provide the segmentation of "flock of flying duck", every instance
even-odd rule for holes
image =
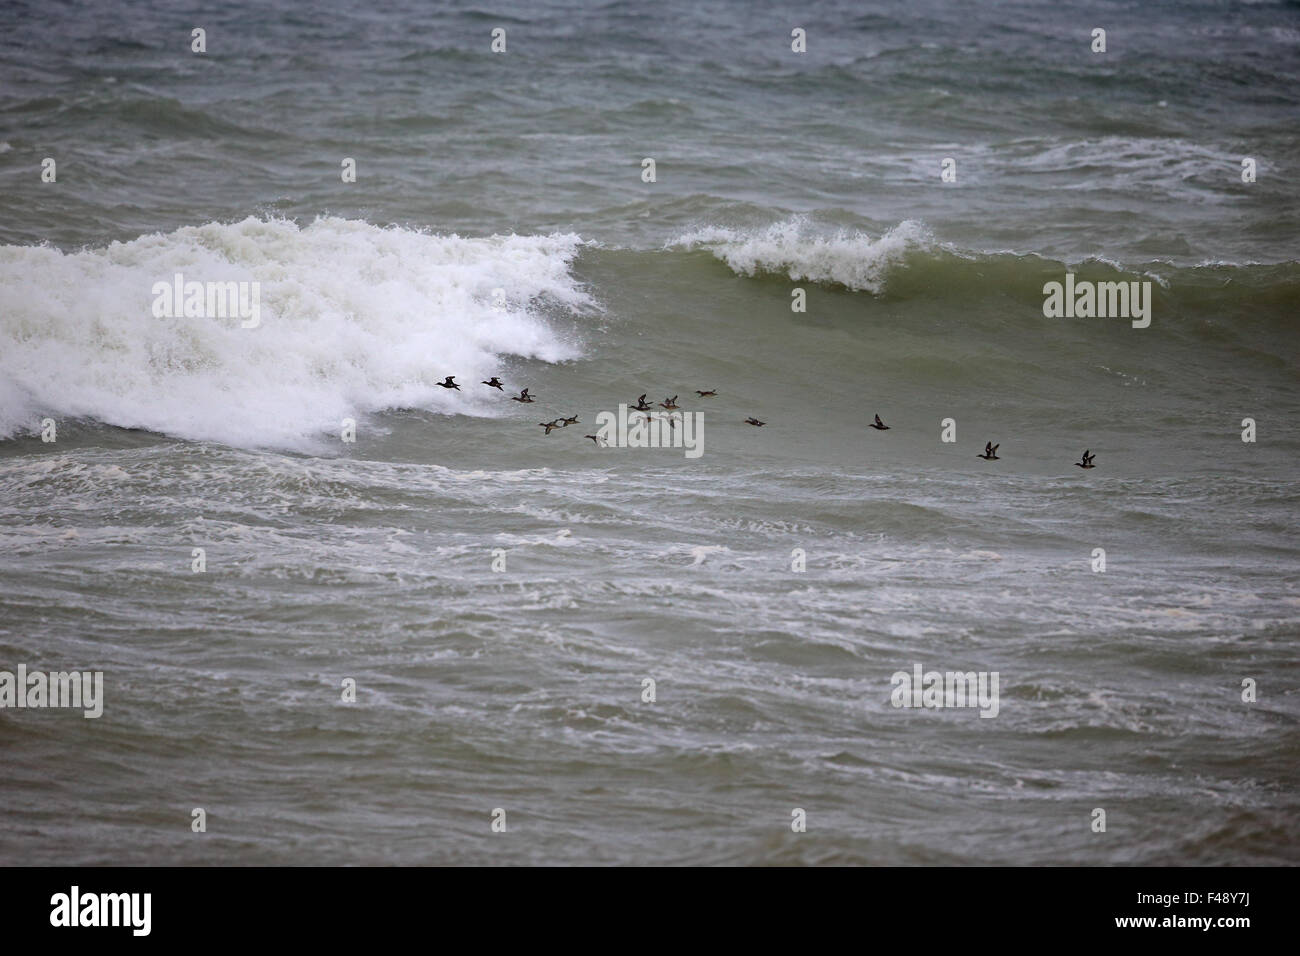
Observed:
[[[538,423],[548,436],[554,429],[580,423],[575,415],[565,418],[558,418],[549,422]],[[987,442],[983,454],[976,456],[989,461],[1000,460],[997,451],[1001,444]],[[630,408],[647,414],[654,411],[654,404],[646,402],[647,396],[644,392]],[[1094,468],[1093,460],[1096,456],[1086,449],[1076,466],[1085,469]],[[677,402],[678,395],[674,395],[659,403],[659,407],[667,411],[679,410]],[[529,389],[524,388],[518,396],[510,396],[513,401],[526,404],[535,402],[535,398],[529,395]],[[481,384],[504,392],[504,386],[496,375]],[[884,424],[879,415],[875,413],[874,421],[868,426],[879,431],[889,430],[890,426]],[[436,384],[448,389],[460,390],[460,386],[454,382],[454,376],[448,375],[444,381]],[[717,396],[716,389],[695,390],[700,398]],[[761,428],[767,423],[751,416],[743,422]],[[584,435],[598,445],[600,441],[597,435]],[[676,427],[672,417],[665,418],[671,427]]]

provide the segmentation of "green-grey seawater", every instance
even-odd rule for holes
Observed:
[[[1299,552],[1296,545],[1300,203],[1295,185],[1300,31],[1293,4],[849,4],[726,3],[526,4],[509,14],[418,3],[302,12],[289,5],[6,7],[0,16],[0,671],[103,671],[103,713],[0,706],[0,862],[51,864],[1226,864],[1297,863]],[[643,393],[702,417],[702,450],[603,446],[584,437]],[[175,277],[259,283],[259,321],[157,315],[154,288]],[[997,716],[971,708],[899,707],[893,677],[922,670],[998,673]],[[1149,289],[1150,319],[1044,316],[1044,287],[1065,280]],[[207,53],[190,53],[192,27],[206,28]],[[793,28],[807,30],[808,53],[790,51]]]

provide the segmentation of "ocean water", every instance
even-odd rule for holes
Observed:
[[[1300,862],[1300,554],[1296,533],[1300,444],[1300,7],[1293,3],[975,4],[536,3],[479,7],[407,2],[361,5],[5,4],[0,21],[0,671],[103,671],[103,713],[0,707],[0,862],[52,864],[1253,864]],[[583,436],[642,393],[701,417],[699,450],[600,446]],[[973,708],[897,707],[893,675],[916,667],[999,675],[996,716]],[[1077,281],[1149,283],[1150,326],[1122,317],[1046,318],[1044,285]],[[155,283],[185,279],[258,283],[259,320],[155,315]],[[580,423],[545,434],[537,423],[577,415]],[[206,53],[190,52],[192,28],[206,29]]]

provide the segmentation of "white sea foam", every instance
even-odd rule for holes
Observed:
[[[80,418],[246,447],[307,448],[326,433],[338,434],[341,420],[389,408],[410,407],[488,415],[503,407],[499,394],[479,387],[477,381],[500,372],[503,355],[561,361],[579,352],[546,322],[548,308],[588,309],[594,306],[568,268],[584,243],[577,235],[513,236],[467,239],[325,217],[301,227],[290,221],[249,218],[234,224],[207,224],[68,254],[50,246],[0,247],[0,438],[37,429],[41,418]],[[261,284],[261,325],[242,329],[239,319],[155,318],[152,286],[179,273],[198,281],[252,280]],[[434,384],[450,373],[466,386],[453,393]],[[505,290],[505,309],[494,308],[493,289]]]
[[[889,270],[899,265],[910,249],[931,247],[933,243],[928,230],[919,222],[906,220],[875,239],[862,232],[819,234],[800,216],[755,231],[742,231],[717,227],[706,227],[679,237],[672,245],[687,248],[705,248],[739,274],[749,276],[765,273],[783,273],[793,280],[836,283],[856,291],[881,292]]]

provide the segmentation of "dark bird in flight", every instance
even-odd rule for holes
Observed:
[[[567,427],[568,425],[580,423],[577,415],[571,417],[558,419],[556,421],[560,423],[562,427]]]
[[[444,388],[460,390],[460,386],[454,382],[454,376],[448,375],[444,381],[437,384]]]
[[[984,454],[976,456],[986,460],[999,460],[999,457],[996,453],[999,446],[991,443],[992,442],[987,442]]]
[[[889,430],[890,426],[885,426],[878,414],[874,416],[874,423],[869,423],[869,427],[879,430]]]
[[[1095,467],[1093,463],[1095,456],[1091,454],[1086,449],[1081,458],[1080,462],[1074,463],[1079,467],[1087,469]]]
[[[495,375],[489,380],[480,383],[503,391],[503,385]]]
[[[596,435],[585,435],[584,437],[591,439],[599,448],[600,445],[600,438]]]
[[[660,407],[669,410],[674,410],[679,407],[676,403],[677,395],[675,395],[670,398],[668,398],[663,402],[659,403]]]
[[[715,388],[714,390],[696,390],[697,395],[701,397],[713,397],[717,395],[717,392]]]
[[[652,405],[645,402],[646,394],[642,394],[639,398],[636,404],[632,406],[635,410],[644,411],[652,409]]]
[[[513,401],[524,403],[531,403],[536,400],[529,395],[529,389],[523,389],[518,397],[511,397]]]
[[[558,420],[546,423],[537,423],[545,429],[545,434],[549,435],[552,430],[562,426],[558,425]]]
[[[756,418],[750,417],[745,420],[745,423],[760,427],[766,424],[765,422],[757,420]]]

